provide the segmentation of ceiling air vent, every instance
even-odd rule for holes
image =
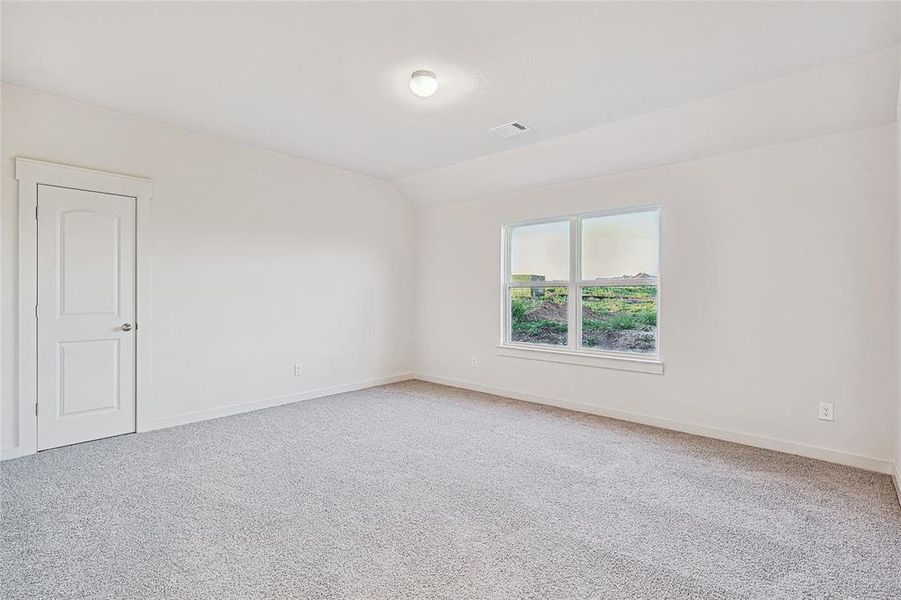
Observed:
[[[491,128],[490,131],[502,138],[509,138],[531,131],[531,129],[523,123],[514,121]]]

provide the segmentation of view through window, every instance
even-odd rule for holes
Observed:
[[[504,293],[507,304],[504,337],[505,343],[539,345],[575,350],[653,355],[658,353],[659,225],[659,210],[655,208],[568,217],[543,222],[507,226],[505,238],[506,263]]]

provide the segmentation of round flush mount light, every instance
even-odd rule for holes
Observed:
[[[412,73],[409,85],[412,92],[416,95],[423,98],[430,97],[437,91],[438,85],[437,77],[434,72],[427,70],[417,70]]]

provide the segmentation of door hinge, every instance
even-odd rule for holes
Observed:
[[[38,306],[36,303],[35,308],[35,318],[38,318]]]
[[[38,416],[38,406],[39,406],[36,402],[35,407],[35,415]]]
[[[35,211],[35,219],[38,220],[38,207],[36,204]]]

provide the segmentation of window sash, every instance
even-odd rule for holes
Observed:
[[[659,358],[661,350],[660,319],[661,293],[659,267],[657,277],[637,281],[630,278],[610,278],[599,280],[581,280],[582,220],[590,218],[642,212],[656,212],[658,221],[657,253],[659,258],[661,242],[660,206],[645,206],[628,209],[607,211],[576,215],[565,218],[550,218],[507,224],[502,227],[502,258],[501,287],[503,296],[501,304],[501,345],[516,347],[539,348],[641,359]],[[582,345],[582,314],[583,310],[582,287],[632,287],[636,286],[656,286],[657,317],[658,321],[654,353],[624,352],[596,349]],[[569,247],[569,280],[558,280],[513,282],[511,270],[512,229],[520,226],[567,221],[570,223]],[[512,341],[511,290],[518,288],[551,288],[567,288],[567,342],[566,346]]]

